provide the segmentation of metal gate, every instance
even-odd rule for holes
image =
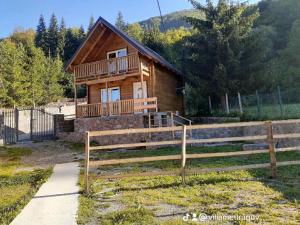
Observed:
[[[2,111],[3,121],[4,128],[3,132],[3,136],[4,144],[8,144],[15,143],[17,142],[16,129],[16,125],[15,110],[13,109],[6,109]]]
[[[7,109],[3,111],[4,121],[4,143],[8,144],[23,141],[37,141],[51,139],[55,137],[55,130],[54,115],[46,112],[42,109],[25,108],[21,109],[11,109],[7,110]]]

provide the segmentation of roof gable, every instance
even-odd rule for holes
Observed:
[[[182,76],[182,73],[160,55],[151,49],[145,46],[133,38],[129,36],[124,32],[111,24],[100,16],[85,39],[81,44],[73,56],[69,61],[66,66],[66,71],[72,71],[72,66],[75,65],[80,64],[79,62],[85,57],[83,51],[84,48],[88,48],[91,50],[99,41],[105,33],[106,29],[108,29],[123,39],[127,42],[139,52],[143,55],[151,59],[155,62],[177,74]]]

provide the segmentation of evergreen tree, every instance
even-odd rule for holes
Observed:
[[[64,59],[64,53],[65,53],[64,51],[66,43],[66,35],[67,31],[64,19],[62,17],[59,30],[59,38],[58,47],[58,51],[60,58]]]
[[[40,15],[39,22],[38,26],[37,27],[35,39],[35,44],[36,46],[41,48],[45,54],[48,52],[48,44],[47,46],[48,41],[47,30],[45,22],[43,15]]]
[[[126,33],[130,36],[134,38],[140,42],[142,42],[144,34],[144,32],[142,28],[139,23],[132,23],[134,24],[130,24],[127,26]]]
[[[53,59],[50,57],[48,57],[47,62],[47,75],[45,79],[44,87],[45,91],[46,89],[47,95],[45,95],[45,102],[54,102],[60,99],[63,94],[63,89],[59,83],[59,82],[62,78],[64,75],[63,68],[63,64],[59,58],[60,57],[57,57]]]
[[[121,11],[119,11],[116,19],[115,26],[121,30],[126,31],[127,27],[127,25],[125,21],[124,22],[123,13],[122,15]]]
[[[0,78],[3,84],[0,93],[0,102],[2,106],[10,107],[17,106],[23,106],[28,98],[27,88],[22,84],[26,84],[26,77],[24,71],[26,55],[24,46],[21,44],[17,45],[9,40],[5,40],[0,43]]]
[[[158,22],[153,22],[151,26],[144,31],[143,43],[148,47],[155,51],[163,56],[166,56],[164,45],[165,47],[165,45],[162,33],[160,31]]]
[[[80,45],[81,43],[84,39],[86,35],[85,32],[83,25],[81,25],[79,29],[78,37],[78,41]]]
[[[56,17],[55,14],[52,14],[50,21],[50,23],[48,29],[48,41],[49,49],[48,49],[51,56],[52,57],[56,57],[57,55],[58,50],[59,36],[59,31],[58,22]]]
[[[248,79],[240,73],[242,68],[240,67],[241,59],[241,54],[244,50],[244,43],[253,30],[253,26],[254,22],[258,16],[258,12],[254,10],[250,13],[246,4],[233,3],[226,0],[219,0],[218,4],[215,6],[211,0],[207,0],[207,5],[205,6],[194,0],[190,0],[195,9],[205,12],[206,18],[205,20],[188,16],[187,20],[198,32],[189,39],[189,62],[188,81],[190,85],[198,90],[204,96],[210,96],[214,99],[219,98],[223,104],[225,93],[236,93],[241,86],[241,81]]]
[[[88,31],[89,33],[94,25],[95,21],[94,22],[94,18],[95,17],[91,16],[89,22],[88,29]]]

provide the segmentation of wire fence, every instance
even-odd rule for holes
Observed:
[[[271,92],[267,93],[262,93],[258,91],[251,95],[241,95],[238,93],[235,95],[230,95],[230,96],[226,94],[224,102],[212,102],[209,96],[208,98],[208,102],[210,114],[214,116],[239,116],[245,120],[254,120],[277,119],[283,119],[300,118],[300,88],[287,89],[283,91],[278,86],[277,89]]]

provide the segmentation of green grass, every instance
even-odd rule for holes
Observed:
[[[264,104],[260,107],[260,111],[259,112],[257,106],[243,106],[243,115],[241,116],[240,113],[240,109],[236,107],[237,108],[230,108],[230,113],[228,116],[225,112],[219,111],[214,111],[213,114],[215,116],[224,116],[241,117],[242,121],[265,120],[270,120],[291,119],[295,119],[300,118],[300,104],[284,104],[282,107],[282,116],[280,106],[277,104],[272,105],[268,104]]]
[[[20,157],[31,154],[31,149],[25,148],[19,148],[11,147],[7,148],[3,147],[0,147],[0,225],[9,224],[28,202],[34,195],[43,182],[49,177],[51,173],[51,169],[40,169],[32,171],[28,171],[16,172],[17,168],[26,166],[21,164]]]
[[[182,185],[180,176],[135,177],[120,179],[111,179],[103,180],[100,175],[91,181],[91,194],[87,196],[81,196],[78,218],[78,224],[85,224],[91,221],[98,224],[188,224],[182,220],[184,213],[206,213],[208,215],[255,215],[260,217],[248,223],[291,224],[299,224],[300,218],[300,166],[278,167],[278,178],[275,180],[269,179],[269,169],[244,170],[228,172],[217,172],[187,176],[186,185]],[[187,166],[191,168],[198,168],[217,167],[269,162],[269,154],[258,154],[253,156],[233,157],[221,157],[217,158],[188,160]],[[101,159],[105,159],[179,154],[180,150],[176,148],[162,148],[164,149],[126,152],[103,152],[93,155]],[[180,161],[161,161],[144,164],[132,164],[124,166],[110,166],[98,168],[100,172],[108,172],[116,167],[123,168],[125,172],[159,169],[168,170],[180,167]],[[229,145],[231,146],[214,147],[188,148],[188,153],[236,151],[241,150],[241,145]],[[162,221],[155,215],[162,210],[168,210],[171,206],[180,208],[184,210],[183,214],[172,215]],[[300,160],[299,152],[277,153],[277,161]],[[120,209],[111,211],[104,211],[117,204],[124,206]],[[233,221],[233,224],[249,224],[244,221]],[[212,224],[220,224],[217,220]],[[104,194],[100,193],[107,190]]]

